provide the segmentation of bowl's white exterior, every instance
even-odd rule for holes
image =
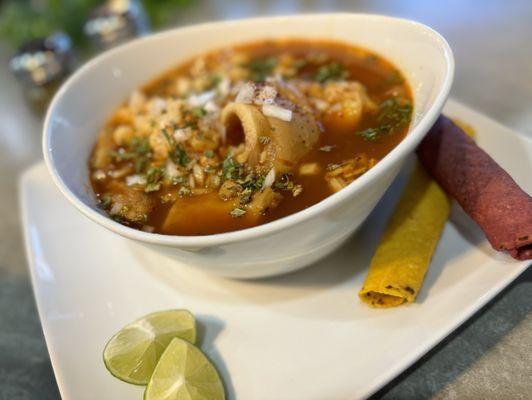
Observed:
[[[43,148],[46,164],[53,179],[63,194],[84,214],[94,221],[115,232],[205,271],[229,277],[250,278],[285,273],[307,265],[327,255],[355,231],[369,214],[400,169],[407,155],[411,153],[438,116],[450,90],[454,69],[453,54],[444,39],[430,28],[414,22],[382,16],[355,14],[322,14],[313,15],[264,18],[207,24],[178,29],[139,39],[101,55],[80,68],[62,87],[49,108],[44,127]],[[415,115],[411,130],[405,139],[377,165],[342,191],[303,211],[274,222],[245,230],[216,235],[191,237],[160,235],[138,231],[113,222],[97,208],[88,179],[88,158],[99,129],[114,108],[122,102],[131,91],[177,63],[208,50],[238,43],[273,37],[324,38],[345,41],[374,50],[396,64],[406,76],[414,92]]]

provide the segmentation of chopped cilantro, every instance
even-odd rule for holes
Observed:
[[[181,144],[176,143],[175,139],[171,136],[166,129],[162,129],[162,132],[168,143],[170,147],[169,156],[172,160],[182,166],[186,166],[189,162],[189,158],[185,150]]]
[[[270,143],[271,142],[271,138],[267,136],[260,136],[259,135],[258,140],[262,145],[266,145]]]
[[[131,151],[135,154],[135,158],[134,165],[136,173],[142,173],[145,169],[148,164],[149,160],[151,156],[149,141],[148,137],[134,137],[131,144]]]
[[[102,209],[106,210],[110,208],[112,200],[111,196],[108,194],[104,194],[99,200],[99,205]]]
[[[208,88],[211,89],[215,88],[218,86],[222,79],[219,75],[215,74],[213,74],[209,76],[209,81]]]
[[[395,129],[401,127],[410,123],[413,109],[410,102],[400,102],[395,98],[391,98],[382,102],[379,106],[379,113],[376,120],[380,123],[377,127],[372,127],[356,132],[357,135],[361,136],[368,141],[374,141],[379,139],[381,135],[393,133]]]
[[[146,155],[150,152],[150,148],[149,141],[148,137],[137,137],[137,136],[132,139],[131,146],[131,150],[137,154],[142,155]]]
[[[178,193],[180,197],[187,196],[191,194],[191,189],[186,186],[181,186],[181,187],[178,192]]]
[[[222,175],[225,180],[230,180],[228,179],[234,180],[238,179],[242,173],[243,168],[241,164],[234,160],[231,153],[229,153],[222,163],[223,175]]]
[[[244,216],[246,213],[246,211],[242,209],[237,207],[238,208],[234,208],[230,213],[230,215],[234,218],[238,218]]]
[[[163,176],[163,172],[161,168],[150,167],[147,172],[146,175],[146,181],[145,192],[151,192],[159,190],[161,185],[161,181]]]
[[[308,64],[307,60],[303,59],[298,59],[294,61],[292,65],[295,69],[299,71],[299,70],[303,68]]]
[[[197,121],[193,121],[189,119],[187,119],[184,124],[185,129],[186,128],[197,129],[198,127]]]
[[[241,186],[245,189],[248,189],[254,192],[255,191],[261,189],[264,183],[265,177],[266,176],[260,175],[250,174],[241,182],[239,182]]]
[[[206,110],[202,107],[196,107],[192,109],[192,114],[198,118],[202,118],[203,117],[207,114]]]
[[[250,70],[250,78],[255,82],[261,82],[265,80],[267,76],[272,73],[277,64],[277,59],[273,57],[263,57],[254,59],[246,65]]]
[[[382,123],[386,123],[395,127],[403,125],[409,123],[411,119],[412,113],[412,106],[410,102],[401,103],[395,98],[391,98],[382,102],[379,106],[380,112],[378,116],[378,121]]]
[[[177,176],[172,178],[172,184],[181,184],[185,182],[185,177],[183,176]]]
[[[131,142],[127,148],[121,148],[117,151],[111,151],[111,156],[118,162],[130,160],[134,162],[135,170],[137,173],[141,173],[145,168],[151,156],[150,150],[149,139],[146,137],[134,137]]]
[[[387,76],[386,81],[389,85],[393,85],[400,84],[404,83],[404,79],[400,72],[397,70],[395,70]]]
[[[361,136],[367,141],[374,141],[378,139],[381,133],[387,133],[380,128],[382,127],[377,127],[375,128],[368,128],[361,131],[356,132],[357,135]]]
[[[330,80],[343,80],[348,77],[349,74],[342,64],[335,62],[320,66],[312,78],[316,81],[323,83]]]
[[[148,158],[146,157],[140,156],[135,159],[134,164],[135,171],[136,173],[140,173],[145,170],[146,167],[148,163]]]
[[[189,158],[187,153],[181,144],[177,144],[173,150],[170,155],[170,157],[173,161],[182,166],[186,166],[189,162]]]
[[[205,157],[209,158],[213,158],[214,156],[214,152],[211,150],[206,150],[204,153]]]
[[[163,136],[164,136],[168,143],[171,149],[172,148],[173,148],[175,144],[175,140],[174,139],[168,132],[166,128],[163,128],[162,131]]]

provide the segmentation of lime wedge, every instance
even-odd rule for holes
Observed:
[[[159,360],[144,394],[144,400],[224,400],[225,396],[222,382],[215,368],[207,358],[197,347],[182,339],[174,338]]]
[[[144,385],[148,383],[160,357],[172,339],[179,337],[190,342],[194,342],[196,338],[195,320],[192,314],[186,310],[169,310],[150,314],[143,317],[126,326],[111,338],[104,350],[103,357],[105,365],[112,375],[126,382],[140,385]]]

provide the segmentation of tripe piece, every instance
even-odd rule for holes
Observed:
[[[245,142],[245,150],[238,161],[242,163],[246,162],[251,165],[266,164],[270,166],[274,166],[277,172],[289,172],[317,143],[320,133],[319,128],[312,114],[286,99],[281,99],[283,103],[291,108],[281,108],[276,105],[265,105],[261,108],[255,105],[232,102],[226,105],[221,114],[221,122],[225,126],[229,141]],[[280,118],[264,112],[264,107],[273,107],[290,113],[290,120]],[[262,144],[260,138],[267,138],[268,144]],[[265,155],[265,159],[261,161],[261,152]]]

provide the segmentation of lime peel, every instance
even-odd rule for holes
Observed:
[[[139,385],[147,385],[159,359],[171,341],[177,337],[189,342],[194,343],[196,339],[196,333],[195,320],[192,314],[186,310],[168,310],[149,314],[127,325],[112,337],[106,346],[103,354],[104,364],[111,374],[117,378],[126,382]]]
[[[213,365],[200,349],[185,340],[175,337],[170,343],[160,358],[146,389],[144,395],[144,400],[225,400],[225,395],[223,384],[218,373]]]

